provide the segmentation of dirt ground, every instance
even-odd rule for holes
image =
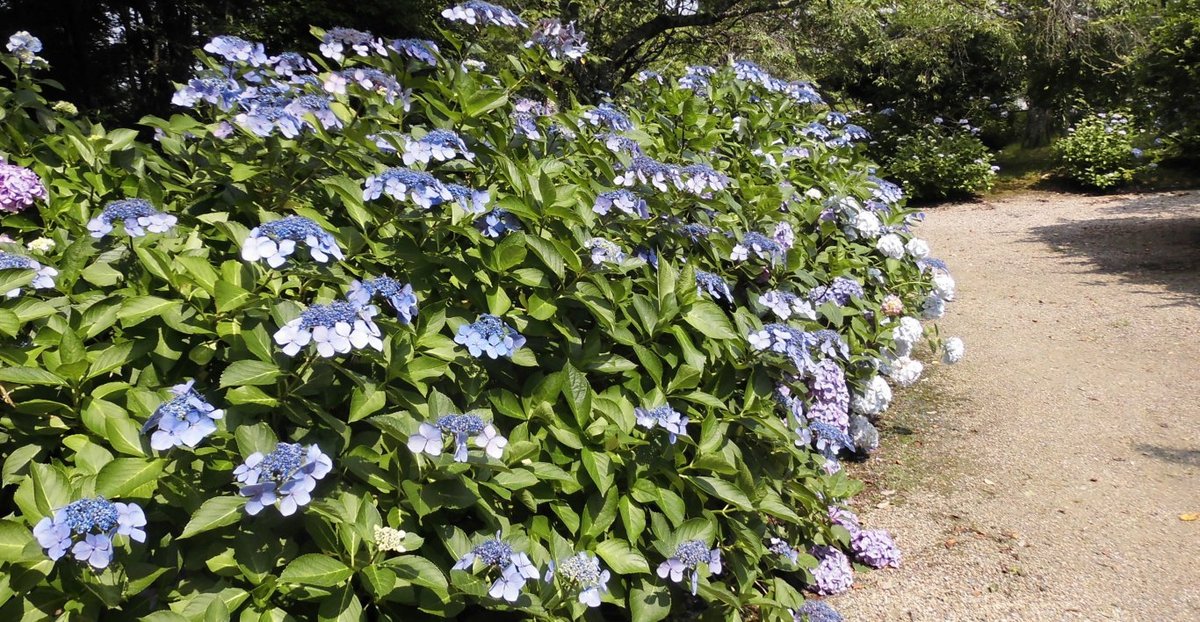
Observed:
[[[955,367],[938,366],[890,412],[882,451],[858,472],[876,490],[856,508],[869,526],[891,529],[905,554],[901,569],[859,574],[857,589],[829,601],[851,621],[1029,621],[1052,620],[1200,621],[1200,520],[1183,520],[1200,511],[1200,191],[1105,197],[1038,193],[932,208],[919,231],[951,268],[958,283],[958,299],[940,325],[943,334],[963,336],[968,356]]]

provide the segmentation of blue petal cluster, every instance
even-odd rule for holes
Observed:
[[[177,222],[176,216],[157,211],[148,200],[140,199],[126,199],[109,202],[99,215],[89,221],[87,227],[92,238],[102,238],[112,231],[116,222],[120,222],[129,237],[143,237],[147,232],[164,233],[170,230]]]
[[[751,255],[774,263],[782,260],[787,250],[775,240],[757,232],[749,232],[744,234],[740,242],[733,247],[730,256],[731,261],[737,262],[746,261]]]
[[[771,290],[759,295],[758,302],[773,312],[779,320],[785,321],[794,316],[805,319],[816,320],[816,315],[814,309],[808,301],[789,292],[777,290]]]
[[[417,139],[405,136],[403,160],[405,165],[410,166],[417,163],[426,164],[432,160],[447,161],[459,155],[468,160],[472,160],[475,156],[467,148],[462,138],[452,130],[436,129]]]
[[[593,206],[593,212],[602,215],[608,215],[614,208],[627,215],[636,216],[644,219],[650,216],[646,201],[629,190],[622,189],[614,191],[601,193],[597,198]]]
[[[293,356],[310,344],[315,345],[318,355],[327,358],[371,347],[378,351],[383,350],[382,333],[372,318],[379,312],[373,305],[361,305],[347,301],[338,301],[327,305],[313,305],[278,330],[273,337],[286,355]]]
[[[668,578],[677,584],[683,581],[685,571],[690,571],[690,580],[692,595],[696,594],[698,590],[698,576],[697,569],[700,564],[705,564],[710,574],[715,575],[720,574],[722,570],[722,563],[719,548],[709,549],[706,543],[700,540],[690,540],[680,543],[677,547],[674,555],[660,564],[657,569],[657,573],[660,578]]]
[[[446,435],[452,438],[455,444],[454,460],[458,462],[466,462],[468,458],[468,442],[473,439],[477,447],[483,449],[488,456],[494,459],[500,459],[508,442],[506,438],[498,432],[494,426],[477,415],[469,414],[448,414],[439,418],[433,423],[421,423],[416,434],[410,436],[407,443],[409,449],[415,453],[423,453],[435,457],[441,455],[444,448]]]
[[[216,36],[203,47],[204,51],[221,57],[231,63],[246,64],[257,67],[268,63],[268,58],[265,53],[263,44],[246,40],[235,36]]]
[[[582,118],[589,123],[596,126],[603,126],[614,132],[623,132],[633,129],[633,122],[624,114],[608,103],[603,103],[595,108],[583,113]]]
[[[563,24],[560,20],[547,18],[538,21],[532,30],[530,40],[525,43],[526,48],[538,46],[546,50],[552,58],[564,58],[574,60],[580,59],[588,52],[589,45],[584,39],[583,34],[577,31],[574,22]]]
[[[854,280],[842,277],[835,277],[829,285],[816,287],[808,293],[809,301],[815,306],[819,306],[825,303],[830,302],[838,306],[846,306],[853,298],[861,298],[865,295],[862,285]]]
[[[544,578],[545,582],[551,582],[556,577],[561,578],[569,589],[577,590],[577,597],[579,602],[590,607],[599,607],[601,600],[601,594],[607,591],[607,581],[611,578],[608,570],[603,569],[597,557],[588,553],[580,552],[556,563],[553,561],[549,562]]]
[[[146,524],[145,515],[141,507],[133,503],[110,502],[102,497],[79,499],[55,511],[52,517],[44,517],[34,526],[33,535],[52,560],[57,561],[69,550],[76,560],[87,563],[95,569],[103,569],[109,566],[114,555],[113,538],[118,535],[125,536],[137,542],[145,542],[146,534],[143,528]]]
[[[35,271],[35,276],[30,286],[35,289],[52,289],[55,285],[54,279],[58,274],[57,270],[48,266],[44,266],[39,262],[26,256],[0,251],[0,270],[15,269],[25,269]],[[22,289],[18,287],[3,293],[8,298],[14,298],[19,296]]]
[[[413,60],[433,66],[438,64],[438,58],[439,48],[433,41],[422,39],[394,39],[388,45],[388,47],[400,54]]]
[[[510,602],[514,602],[519,598],[520,592],[528,580],[536,580],[540,575],[526,553],[514,551],[509,544],[500,539],[500,534],[496,533],[496,537],[483,542],[461,557],[451,569],[456,570],[467,570],[472,568],[476,561],[482,562],[488,569],[500,569],[500,576],[493,584],[489,591],[490,596]]]
[[[605,264],[620,265],[627,257],[624,251],[616,244],[608,239],[596,237],[588,240],[585,246],[590,252],[591,259],[594,266],[599,266]]]
[[[443,18],[452,21],[461,21],[471,25],[493,25],[505,27],[526,27],[527,25],[517,14],[506,8],[480,0],[468,0],[460,4],[443,10],[441,14]]]
[[[255,452],[246,458],[245,462],[234,470],[234,475],[241,486],[239,491],[241,495],[249,498],[245,507],[248,514],[256,515],[266,507],[276,505],[282,515],[289,516],[311,501],[311,494],[317,482],[332,470],[332,461],[315,445],[305,446],[293,443],[279,443],[274,450],[265,455],[260,452]]]
[[[151,447],[159,452],[183,445],[194,448],[205,438],[217,430],[216,420],[223,418],[224,411],[217,409],[193,388],[194,380],[172,387],[171,392],[175,397],[160,405],[146,421],[141,430],[143,434],[155,430],[151,435]]]
[[[730,303],[734,303],[732,292],[730,286],[723,278],[718,275],[701,270],[695,270],[695,276],[698,293],[706,293],[715,300],[724,300]]]
[[[382,41],[370,33],[348,28],[334,28],[324,33],[319,49],[321,55],[341,63],[349,52],[364,57],[369,56],[373,53],[382,56],[387,56],[387,51]]]
[[[485,354],[492,359],[500,357],[511,357],[516,350],[524,346],[526,339],[499,317],[489,314],[483,314],[473,323],[463,325],[459,328],[454,341],[467,348],[471,355],[478,358]]]
[[[355,281],[351,283],[347,297],[348,302],[361,306],[366,306],[377,296],[386,300],[395,312],[399,320],[406,325],[411,324],[418,314],[418,301],[410,284],[402,284],[389,276],[383,276],[372,279],[368,279],[361,282]]]
[[[402,200],[407,199],[419,206],[426,209],[455,198],[443,183],[428,173],[393,166],[379,174],[368,177],[364,183],[364,200],[374,200],[385,194],[393,199]]]
[[[522,228],[519,219],[513,214],[502,208],[496,208],[477,219],[474,224],[484,236],[492,238],[499,238],[512,231],[518,231]]]
[[[295,215],[291,215],[281,219],[264,223],[251,230],[241,248],[241,257],[247,261],[265,260],[272,268],[280,268],[294,252],[298,243],[304,243],[307,247],[311,258],[319,263],[327,263],[331,258],[342,260],[344,256],[333,236],[310,219]]]
[[[850,396],[842,367],[834,360],[826,358],[818,362],[812,370],[808,385],[811,403],[808,408],[808,417],[814,421],[819,421],[836,427],[843,432],[848,431]]]
[[[688,436],[687,427],[689,421],[688,417],[683,415],[668,404],[651,408],[635,407],[635,413],[637,424],[647,429],[653,429],[660,426],[667,431],[670,444],[676,444],[678,436]]]

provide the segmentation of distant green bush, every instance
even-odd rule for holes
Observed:
[[[1110,113],[1096,113],[1086,117],[1068,130],[1068,135],[1054,144],[1054,153],[1060,164],[1062,174],[1073,181],[1085,186],[1102,190],[1116,187],[1133,181],[1137,174],[1152,164],[1145,149],[1136,146],[1140,141],[1137,128],[1128,114],[1123,112]]]
[[[1200,159],[1200,0],[1168,1],[1161,25],[1151,32],[1146,46],[1136,62],[1140,70],[1140,79],[1148,96],[1155,105],[1155,115],[1165,133],[1164,138],[1173,155],[1193,159]]]
[[[966,124],[931,123],[896,137],[885,154],[881,154],[888,171],[913,197],[933,199],[976,195],[989,191],[992,187],[997,169],[992,163],[993,154]]]

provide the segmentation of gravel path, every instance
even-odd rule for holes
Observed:
[[[958,299],[941,325],[943,334],[963,336],[968,356],[957,367],[938,366],[893,413],[880,458],[858,470],[879,492],[857,508],[869,526],[891,529],[905,554],[901,569],[861,574],[855,590],[829,601],[851,621],[902,620],[955,621],[1049,620],[1200,621],[1200,522],[1180,519],[1200,508],[1200,191],[1102,197],[1036,193],[931,209],[920,231],[950,266],[958,283]]]

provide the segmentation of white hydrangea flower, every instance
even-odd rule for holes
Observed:
[[[854,394],[850,405],[854,413],[870,416],[878,415],[887,410],[893,397],[891,388],[882,376],[874,375],[861,394]]]
[[[961,338],[956,337],[952,337],[945,340],[943,344],[943,362],[947,364],[954,364],[960,361],[964,355],[965,351],[965,346]]]
[[[931,250],[927,242],[919,238],[912,238],[906,245],[906,249],[909,255],[916,259],[924,259],[930,255]]]
[[[882,232],[882,224],[878,217],[872,212],[868,211],[859,211],[853,217],[851,225],[858,234],[866,238],[877,238]]]
[[[56,246],[56,242],[52,239],[45,237],[41,237],[32,241],[27,244],[27,249],[32,252],[43,253],[43,254],[51,252]]]
[[[937,271],[933,277],[933,282],[935,294],[946,301],[953,301],[955,297],[956,283],[950,274],[941,271]]]
[[[923,301],[922,310],[922,318],[928,320],[934,320],[942,318],[945,314],[946,305],[944,299],[935,294],[931,294]]]
[[[893,338],[896,345],[897,353],[902,356],[906,356],[911,353],[912,346],[920,339],[923,334],[923,328],[918,319],[911,317],[904,317],[899,320],[899,325],[893,328]]]
[[[407,533],[402,530],[398,530],[387,527],[374,526],[374,538],[377,546],[380,551],[388,551],[402,553],[408,552],[404,543]]]
[[[899,259],[903,257],[905,253],[905,247],[901,238],[895,234],[886,234],[879,238],[876,244],[876,248],[880,253],[889,258],[895,259]]]
[[[805,192],[805,195],[814,200],[821,200],[824,196],[822,192],[818,189],[814,187],[809,189]]]
[[[923,365],[919,360],[912,359],[907,356],[899,356],[889,363],[886,370],[887,375],[900,386],[905,387],[909,387],[916,383],[923,371]]]

